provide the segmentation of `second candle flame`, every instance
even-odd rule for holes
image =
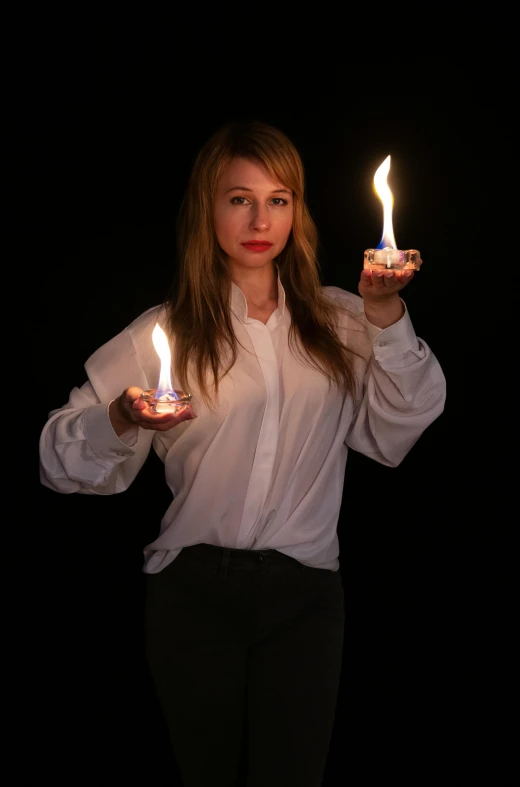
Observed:
[[[157,322],[153,331],[152,336],[154,347],[160,359],[160,376],[158,385],[155,396],[158,398],[167,394],[172,395],[178,398],[174,393],[171,378],[171,354],[169,344],[165,334]]]
[[[391,156],[389,155],[383,162],[377,170],[374,176],[374,187],[377,194],[381,200],[383,205],[383,234],[380,242],[377,248],[380,249],[388,248],[397,249],[397,247],[393,231],[392,216],[392,211],[394,199],[387,182],[387,178],[390,168]]]

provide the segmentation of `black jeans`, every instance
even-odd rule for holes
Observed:
[[[146,629],[147,657],[185,787],[301,787],[321,787],[334,721],[342,661],[344,622],[344,597],[340,571],[311,568],[275,550],[237,550],[199,544],[184,548],[175,560],[158,574],[147,576]],[[247,782],[237,783],[242,747],[247,761]]]

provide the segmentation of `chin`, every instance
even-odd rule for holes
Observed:
[[[248,268],[262,268],[272,263],[275,258],[275,255],[258,254],[256,255],[246,255],[248,256],[241,255],[231,259],[230,261],[235,264]]]

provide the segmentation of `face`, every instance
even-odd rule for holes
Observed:
[[[219,244],[228,258],[228,263],[235,272],[242,270],[262,268],[269,265],[281,253],[287,242],[291,231],[293,218],[293,194],[283,183],[273,180],[262,164],[242,159],[233,159],[224,169],[219,180],[214,211],[214,224]]]

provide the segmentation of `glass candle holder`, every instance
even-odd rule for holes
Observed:
[[[144,401],[148,403],[152,410],[158,413],[173,412],[180,409],[191,402],[192,395],[183,391],[177,390],[168,391],[163,393],[158,397],[156,395],[158,389],[149,389],[142,392],[141,397]]]
[[[392,270],[419,270],[422,263],[419,251],[415,249],[401,250],[386,247],[382,249],[367,249],[364,253],[364,268],[375,271]]]

